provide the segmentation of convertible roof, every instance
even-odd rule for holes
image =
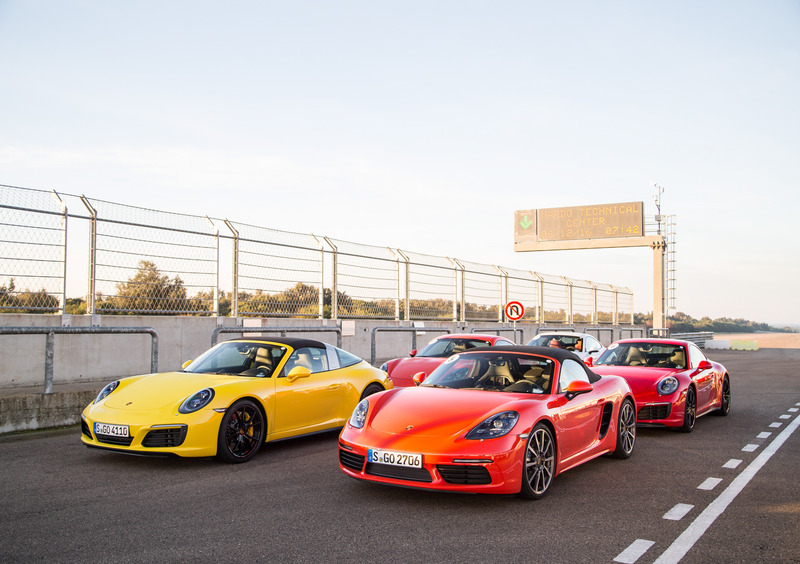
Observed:
[[[519,353],[536,354],[542,356],[550,357],[559,361],[567,359],[576,359],[580,361],[580,357],[571,351],[559,348],[553,347],[525,346],[499,346],[488,348],[477,348],[462,352],[461,354],[490,353],[501,352]]]
[[[294,349],[306,347],[310,347],[325,348],[326,343],[316,340],[304,338],[285,337],[270,335],[264,335],[256,337],[231,339],[231,341],[258,342],[267,342],[286,345]]]

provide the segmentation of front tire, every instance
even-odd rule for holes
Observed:
[[[231,463],[243,463],[251,459],[257,452],[264,441],[266,428],[265,419],[261,410],[252,400],[242,399],[233,404],[226,412],[221,422],[218,435],[217,456],[220,460]]]
[[[680,432],[688,433],[692,431],[696,420],[696,393],[693,387],[690,386],[687,390],[686,394],[684,420],[683,424],[680,428]]]
[[[539,423],[534,428],[529,436],[525,451],[524,464],[522,471],[522,482],[520,496],[525,499],[534,500],[543,497],[551,485],[556,470],[556,459],[555,442],[551,431],[546,425]]]
[[[636,414],[634,405],[630,399],[625,399],[620,408],[617,427],[617,444],[612,456],[619,459],[626,459],[630,457],[634,448],[636,436]]]

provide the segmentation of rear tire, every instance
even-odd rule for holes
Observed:
[[[233,404],[226,412],[221,422],[218,435],[217,458],[223,461],[231,463],[243,463],[251,459],[258,451],[265,439],[266,425],[264,416],[259,406],[250,399],[242,399]]]
[[[525,499],[534,500],[539,499],[544,496],[551,484],[556,470],[556,456],[555,443],[551,430],[545,425],[539,422],[531,432],[526,447],[522,472],[522,482],[520,496]]]
[[[692,431],[696,420],[696,393],[693,387],[690,386],[687,390],[686,394],[684,416],[684,420],[683,424],[680,428],[680,432],[688,433]]]
[[[617,427],[617,444],[612,456],[619,459],[626,459],[630,457],[634,448],[636,436],[636,414],[634,405],[630,399],[625,399],[620,408]]]

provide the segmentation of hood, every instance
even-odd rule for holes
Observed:
[[[411,357],[398,360],[392,369],[390,375],[393,377],[406,378],[410,378],[415,374],[419,372],[424,372],[428,375],[446,360],[446,357]]]
[[[119,388],[110,394],[104,401],[105,406],[116,409],[155,410],[169,408],[178,404],[191,395],[200,390],[242,380],[240,376],[220,375],[177,372],[168,372],[149,375],[136,379],[133,383],[125,384],[124,378]]]
[[[386,393],[370,423],[372,429],[388,434],[439,437],[454,436],[468,431],[494,413],[509,410],[519,410],[519,401],[536,401],[527,395],[525,400],[520,400],[512,394],[474,390],[465,390],[416,387],[414,388],[398,388]]]
[[[647,391],[652,390],[660,380],[667,376],[672,375],[676,377],[683,371],[669,368],[646,367],[638,366],[597,366],[591,367],[592,371],[600,375],[615,375],[621,377],[627,381],[634,395]]]

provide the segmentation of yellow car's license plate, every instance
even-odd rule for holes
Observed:
[[[94,427],[94,431],[96,435],[105,435],[121,437],[129,437],[129,425],[118,425],[95,422]]]
[[[398,466],[420,468],[422,467],[422,455],[396,452],[392,451],[375,449],[368,449],[368,458],[369,462]]]

